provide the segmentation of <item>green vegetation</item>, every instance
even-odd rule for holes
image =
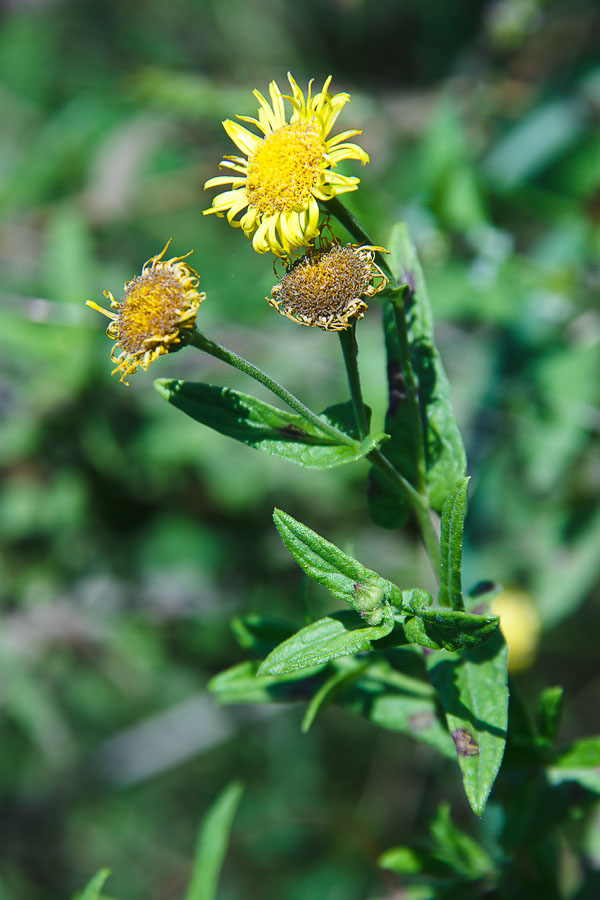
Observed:
[[[1,20],[0,292],[0,900],[210,900],[347,900],[457,898],[593,900],[600,885],[598,672],[600,272],[599,14],[595,0],[501,0],[497,2],[267,2],[13,0]],[[390,304],[382,325],[377,297],[360,325],[360,367],[370,436],[352,422],[342,355],[335,335],[293,325],[264,300],[280,275],[222,220],[201,215],[212,199],[202,188],[229,147],[219,122],[237,113],[256,115],[251,89],[284,82],[289,69],[302,87],[333,74],[332,90],[352,93],[341,128],[360,128],[371,166],[342,165],[347,174],[361,173],[361,189],[343,199],[376,241],[387,239],[393,273],[409,268],[416,281],[402,294],[425,441],[421,457],[401,437],[417,426],[409,405],[388,405],[386,369],[400,365],[403,336]],[[312,410],[325,410],[330,436],[280,404],[266,388],[195,348],[161,358],[125,386],[110,376],[109,345],[98,315],[83,304],[120,289],[171,236],[174,255],[189,251],[207,297],[197,316],[200,330],[268,372]],[[426,515],[409,518],[410,491],[390,487],[378,454],[387,454],[415,491],[423,487],[442,521],[440,591],[419,537]],[[494,614],[509,605],[516,617],[508,698],[505,651]]]

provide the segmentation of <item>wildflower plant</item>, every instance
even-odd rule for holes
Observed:
[[[221,703],[266,703],[299,697],[298,682],[308,702],[302,728],[307,731],[321,711],[333,701],[386,729],[407,734],[458,765],[469,804],[476,816],[482,816],[507,749],[509,702],[508,650],[496,612],[506,608],[506,602],[493,605],[498,590],[487,581],[465,591],[462,580],[462,546],[469,480],[463,439],[451,404],[449,383],[434,340],[433,321],[424,275],[406,225],[398,222],[377,245],[340,200],[341,194],[358,189],[359,179],[336,172],[341,160],[368,163],[368,155],[349,139],[361,133],[351,129],[329,136],[350,96],[329,93],[330,77],[319,93],[303,92],[290,74],[291,95],[283,95],[274,81],[269,88],[270,103],[257,90],[258,118],[238,117],[255,131],[228,119],[223,126],[242,155],[226,156],[220,166],[227,174],[210,179],[205,187],[227,187],[207,209],[241,230],[256,252],[283,259],[286,270],[267,298],[269,305],[294,323],[337,333],[348,382],[348,401],[316,412],[260,368],[204,334],[195,319],[204,294],[198,293],[198,277],[184,256],[163,260],[168,246],[144,265],[141,275],[127,283],[120,302],[109,293],[111,312],[87,302],[111,319],[107,333],[115,341],[111,357],[123,381],[138,368],[146,369],[158,356],[185,347],[196,348],[236,368],[268,389],[280,403],[276,406],[231,388],[165,377],[154,382],[159,395],[192,419],[248,446],[306,468],[326,469],[368,460],[368,510],[375,526],[395,531],[410,520],[418,530],[438,587],[434,594],[420,584],[394,584],[388,572],[375,572],[284,510],[274,510],[274,523],[284,544],[306,577],[325,587],[341,609],[298,630],[254,615],[234,621],[234,630],[243,648],[255,656],[214,677],[209,687]],[[553,748],[560,708],[560,690],[553,689],[542,696],[539,730],[517,724],[508,756],[513,760],[523,754],[556,782],[597,779],[598,751],[577,745],[559,755]],[[382,313],[388,392],[384,428],[372,430],[370,410],[363,397],[358,360],[359,321],[374,313]],[[488,885],[497,875],[496,862],[454,827],[444,806],[437,816],[431,852],[419,858],[425,874],[443,842],[463,847],[460,865],[448,864],[457,886],[480,879]],[[407,868],[408,848],[397,848],[382,857],[380,864],[407,877],[422,870]],[[325,236],[330,220],[346,233],[344,239]]]

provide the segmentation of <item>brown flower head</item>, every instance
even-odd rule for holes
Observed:
[[[144,264],[141,274],[124,285],[124,293],[120,301],[116,300],[110,291],[103,292],[110,301],[111,311],[105,309],[89,299],[86,304],[111,319],[106,334],[115,341],[111,353],[111,359],[116,366],[112,374],[119,371],[121,375],[121,381],[127,384],[126,378],[140,367],[145,370],[161,355],[180,349],[186,343],[186,333],[194,327],[197,311],[206,294],[197,292],[199,278],[196,272],[184,261],[190,254],[165,260],[163,258],[169,246],[170,240],[161,253],[153,257]]]
[[[309,248],[304,256],[293,263],[279,283],[272,288],[269,304],[294,322],[308,326],[317,326],[327,331],[340,331],[350,327],[353,319],[362,318],[367,307],[365,298],[372,297],[387,285],[388,279],[375,261],[375,251],[385,251],[379,247],[348,244],[344,246],[335,239],[332,244],[324,239],[319,247]]]

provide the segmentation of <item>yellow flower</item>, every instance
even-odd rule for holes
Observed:
[[[509,671],[514,672],[522,671],[530,666],[535,658],[539,642],[541,627],[540,617],[530,595],[524,591],[516,589],[508,589],[497,595],[492,604],[492,612],[500,618],[500,627],[509,648]]]
[[[310,248],[304,256],[293,264],[278,284],[272,288],[269,304],[291,320],[306,326],[317,326],[327,331],[340,331],[350,327],[352,319],[361,319],[368,306],[364,298],[373,296],[387,286],[388,280],[374,260],[375,252],[384,248],[370,246],[342,245],[337,241],[330,243],[324,240],[320,248]]]
[[[161,253],[153,257],[144,264],[140,275],[124,284],[124,293],[120,301],[116,301],[111,292],[107,290],[103,293],[109,299],[112,312],[89,300],[87,304],[112,320],[107,329],[107,335],[115,341],[111,353],[111,360],[117,364],[113,372],[121,371],[121,381],[127,384],[126,378],[140,367],[145,370],[161,355],[178,350],[184,345],[187,332],[194,327],[197,311],[206,294],[197,292],[199,279],[196,272],[184,261],[192,251],[184,256],[163,260],[170,243],[170,239]]]
[[[360,179],[335,172],[336,164],[345,159],[355,159],[364,164],[369,161],[368,154],[356,144],[347,141],[362,132],[355,130],[345,131],[334,137],[327,138],[343,107],[351,99],[347,93],[333,95],[328,92],[331,76],[327,78],[320,93],[312,96],[310,82],[306,98],[289,72],[292,96],[282,95],[275,81],[269,85],[270,105],[259,91],[253,91],[260,105],[257,118],[236,117],[255,126],[262,134],[256,135],[238,123],[228,120],[222,122],[225,130],[244,156],[226,156],[219,166],[232,173],[209,179],[204,188],[228,185],[229,189],[217,195],[205,214],[226,215],[230,225],[240,226],[258,253],[272,252],[281,257],[287,257],[295,249],[309,244],[319,233],[319,201],[327,201],[339,194],[357,189]],[[287,121],[284,99],[292,105],[291,118]]]

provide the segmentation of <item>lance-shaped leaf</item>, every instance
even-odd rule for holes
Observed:
[[[215,900],[219,876],[225,857],[231,829],[235,815],[243,793],[243,785],[239,782],[233,782],[222,792],[207,813],[198,835],[192,871],[184,900]]]
[[[386,651],[377,657],[376,661],[372,658],[363,674],[336,699],[339,704],[368,719],[376,725],[389,730],[403,733],[434,748],[448,758],[455,758],[454,745],[445,725],[444,716],[434,689],[425,679],[426,675],[422,654],[415,647],[404,647]]]
[[[403,593],[399,588],[366,567],[312,530],[278,508],[274,512],[274,522],[286,547],[307,575],[326,587],[335,598],[349,603],[372,625],[379,624],[390,603],[402,607]]]
[[[441,547],[440,588],[438,596],[438,603],[442,606],[451,606],[453,610],[464,610],[464,604],[462,590],[462,545],[464,525],[466,510],[468,478],[462,478],[453,488],[443,508],[441,524]]]
[[[569,781],[575,782],[590,791],[600,794],[600,736],[596,736],[582,739],[557,754],[554,764],[547,771],[548,780],[553,784],[558,784]]]
[[[472,648],[481,644],[490,639],[499,626],[499,617],[491,615],[475,615],[468,612],[425,607],[421,604],[413,601],[408,605],[413,615],[406,613],[395,613],[395,619],[400,625],[408,642],[417,644],[432,650],[444,650],[454,651]]]
[[[103,868],[96,873],[89,882],[82,892],[76,895],[75,900],[101,900],[102,890],[104,884],[110,874],[110,870],[106,868]]]
[[[445,712],[449,731],[453,739],[467,797],[475,815],[482,815],[490,792],[500,767],[504,753],[508,715],[508,684],[507,671],[508,649],[498,629],[493,637],[485,643],[461,654],[443,655],[441,659],[437,656],[428,658],[431,681],[437,690]]]
[[[394,626],[392,610],[389,606],[385,611],[383,621],[379,625],[363,627],[354,614],[349,611],[336,613],[315,622],[303,628],[272,651],[258,669],[258,675],[279,675],[310,667],[321,665],[337,658],[373,650],[372,642],[376,641],[390,633]]]
[[[373,450],[386,436],[382,434],[368,436],[361,442],[353,439],[350,443],[340,443],[298,414],[284,411],[249,395],[224,387],[171,379],[158,379],[153,384],[161,396],[195,420],[227,436],[267,453],[309,468],[329,468],[357,461]],[[338,428],[336,412],[341,408],[332,406],[331,411],[325,411],[322,416]]]
[[[277,676],[256,678],[259,666],[259,661],[245,661],[217,674],[209,681],[208,688],[215,696],[220,704],[253,704],[289,702],[309,699],[321,686],[323,679],[318,677],[323,666],[308,668]]]
[[[410,360],[403,359],[392,305],[388,304],[383,317],[387,356],[388,406],[384,428],[391,437],[385,448],[386,455],[402,475],[417,487],[418,437],[415,433],[410,407],[407,401],[405,376],[406,366],[410,364],[416,379],[424,442],[426,477],[431,505],[440,513],[451,489],[466,472],[466,459],[462,437],[451,405],[449,384],[434,340],[432,315],[423,274],[414,245],[404,223],[397,223],[392,230],[389,243],[391,269],[399,283],[406,283],[408,287],[403,297],[410,349]],[[402,525],[409,512],[408,504],[379,472],[373,468],[369,491],[369,509],[374,520],[383,527],[396,528]]]

